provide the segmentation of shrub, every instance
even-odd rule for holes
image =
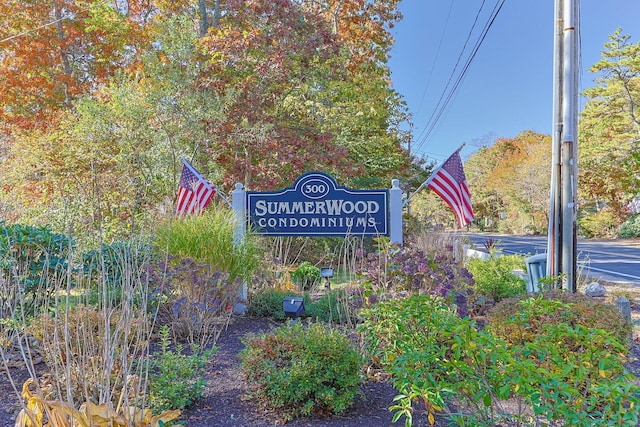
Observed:
[[[145,320],[118,309],[105,310],[83,305],[73,307],[59,308],[55,316],[47,313],[42,315],[30,325],[30,331],[38,338],[42,340],[45,360],[54,373],[51,379],[59,393],[58,398],[72,397],[76,403],[89,399],[95,402],[102,402],[120,394],[123,387],[126,387],[125,380],[130,374],[130,365],[139,354],[135,353],[136,346],[140,350],[141,339],[146,329]],[[110,384],[111,390],[104,385]]]
[[[607,209],[603,209],[595,213],[588,214],[578,219],[578,225],[582,234],[587,238],[610,238],[615,236],[617,225],[616,218],[613,212]]]
[[[491,311],[488,320],[488,330],[506,340],[510,349],[519,362],[511,367],[512,377],[518,377],[533,389],[527,397],[535,413],[574,426],[609,425],[621,425],[636,426],[638,419],[637,410],[632,408],[640,403],[636,394],[640,389],[633,385],[633,379],[624,367],[624,354],[628,353],[630,342],[630,324],[615,307],[595,301],[584,295],[550,292],[534,297],[509,300],[504,300]]]
[[[468,270],[455,261],[453,254],[454,249],[451,244],[438,254],[433,256],[428,255],[422,250],[408,244],[401,249],[384,244],[377,253],[369,253],[364,256],[362,269],[359,273],[365,280],[367,303],[372,304],[379,300],[384,300],[404,297],[417,294],[426,294],[441,296],[449,305],[455,306],[461,318],[468,314],[468,296],[472,291],[473,279]]]
[[[545,324],[531,342],[509,347],[517,361],[508,370],[528,392],[526,397],[536,415],[541,415],[550,420],[559,420],[563,425],[578,426],[624,426],[635,427],[638,422],[637,405],[640,405],[640,387],[634,383],[636,378],[627,372],[624,366],[625,359],[622,355],[625,351],[625,347],[603,329],[594,329],[578,324]]]
[[[24,294],[24,307],[30,312],[37,311],[49,298],[55,290],[55,282],[60,277],[65,277],[69,268],[67,257],[69,252],[74,246],[74,240],[64,235],[52,232],[49,228],[18,224],[10,225],[0,221],[0,273],[6,281],[17,285],[9,295],[0,295],[0,303],[6,298],[8,302],[18,297],[17,293]]]
[[[525,296],[504,300],[498,304],[487,314],[487,326],[492,333],[504,339],[510,344],[522,344],[533,341],[540,333],[545,325],[551,324],[556,325],[563,323],[572,326],[580,325],[590,329],[600,329],[604,330],[617,341],[628,348],[630,344],[631,332],[631,325],[614,306],[596,301],[585,295],[556,291],[542,293],[535,297]]]
[[[618,234],[618,237],[623,238],[631,238],[640,237],[640,213],[629,218],[622,224],[620,226]]]
[[[297,293],[274,288],[265,288],[249,296],[249,305],[247,309],[247,315],[255,317],[266,317],[278,321],[283,321],[287,319],[283,309],[283,301],[286,296],[299,296]],[[309,302],[308,297],[305,297],[305,308],[309,306]]]
[[[512,421],[538,425],[550,420],[573,426],[613,425],[636,426],[638,421],[639,387],[624,367],[624,347],[607,331],[578,324],[540,322],[528,341],[518,339],[507,342],[491,333],[492,328],[480,332],[472,321],[458,318],[442,301],[428,296],[415,296],[402,300],[386,302],[362,311],[365,321],[359,328],[372,359],[392,375],[394,386],[400,392],[391,408],[396,411],[394,421],[405,415],[408,427],[420,401],[432,424],[436,412],[442,411],[459,425],[493,426]],[[545,300],[541,298],[527,301],[519,308],[526,313],[538,313],[533,315],[513,315],[509,321],[515,330],[530,328],[529,320],[561,310],[571,305],[558,300]],[[453,414],[446,407],[450,396],[460,404],[460,410]],[[506,398],[515,399],[515,405],[503,405]],[[526,415],[525,406],[529,406],[533,417]]]
[[[183,349],[181,345],[177,345],[174,352],[169,348],[171,343],[169,330],[168,326],[163,326],[160,330],[161,353],[154,353],[155,358],[150,361],[150,367],[152,372],[150,376],[149,389],[150,403],[154,413],[161,413],[167,410],[183,409],[188,407],[201,398],[206,387],[206,381],[204,377],[204,368],[208,360],[216,349],[201,351],[199,346],[194,346],[190,355],[183,354]]]
[[[285,421],[298,417],[319,414],[339,414],[349,408],[358,392],[360,377],[361,359],[348,338],[336,329],[316,323],[304,325],[300,322],[291,322],[270,333],[258,335],[249,334],[242,338],[246,348],[240,353],[241,367],[253,390],[252,395],[268,409],[277,411]]]
[[[301,263],[297,269],[291,274],[291,279],[298,285],[301,290],[311,290],[316,284],[320,282],[321,276],[320,269],[316,267],[309,262],[306,261]]]
[[[152,296],[158,311],[158,318],[161,323],[168,324],[177,340],[189,342],[193,345],[197,344],[201,347],[206,347],[211,340],[215,340],[224,327],[232,311],[232,307],[238,299],[241,286],[240,279],[231,280],[228,273],[217,271],[207,264],[197,262],[189,258],[175,259],[170,257],[165,261],[161,261],[149,269],[149,282]]]
[[[526,285],[524,280],[511,272],[513,269],[520,269],[524,270],[525,266],[522,257],[518,255],[510,255],[508,256],[492,256],[487,260],[483,260],[476,258],[471,258],[467,260],[467,268],[473,277],[474,283],[474,296],[487,296],[497,302],[510,297],[526,293]]]
[[[497,398],[508,398],[511,389],[503,374],[504,364],[510,357],[504,344],[489,334],[477,329],[473,321],[460,318],[440,298],[424,295],[386,302],[362,311],[364,322],[358,328],[372,361],[391,374],[394,386],[400,394],[396,398],[394,422],[402,416],[406,417],[407,425],[411,425],[413,413],[418,410],[413,404],[420,403],[432,424],[435,413],[442,411],[447,415],[452,416],[446,409],[447,401],[455,396],[461,403],[475,412],[478,419],[487,422],[479,425],[492,425]],[[469,416],[459,415],[461,425],[469,425]]]

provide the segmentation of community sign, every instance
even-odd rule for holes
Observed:
[[[320,172],[310,172],[299,177],[292,186],[275,192],[246,192],[246,206],[248,213],[248,221],[252,231],[262,235],[283,236],[345,236],[349,235],[370,236],[389,235],[389,209],[388,205],[389,195],[388,190],[354,190],[339,186],[331,176]]]

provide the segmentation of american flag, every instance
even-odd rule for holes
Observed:
[[[427,186],[442,198],[452,209],[461,227],[463,227],[471,222],[475,218],[471,204],[470,195],[460,156],[458,150],[445,161],[430,177],[427,181]]]
[[[176,216],[191,214],[199,212],[208,206],[216,192],[216,188],[207,180],[191,165],[184,159],[182,159],[184,163],[181,176],[177,198]]]

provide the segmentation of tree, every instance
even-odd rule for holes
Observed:
[[[500,221],[509,230],[519,232],[538,232],[546,228],[548,219],[551,154],[550,137],[530,131],[525,131],[512,138],[497,138],[492,147],[486,147],[473,154],[465,164],[474,210],[479,220],[484,215],[489,215],[487,222]],[[504,213],[506,218],[500,218],[500,213]]]
[[[222,171],[208,161],[206,154],[210,149],[211,139],[206,129],[207,124],[222,120],[225,100],[218,99],[196,85],[200,72],[199,51],[193,42],[197,37],[197,28],[189,18],[175,17],[156,22],[155,31],[156,48],[143,56],[143,65],[134,76],[121,72],[91,96],[85,94],[73,102],[73,112],[62,112],[55,131],[45,130],[17,136],[7,163],[5,182],[10,183],[14,200],[21,201],[24,208],[39,206],[48,209],[46,221],[61,226],[65,220],[73,219],[90,229],[99,228],[111,235],[130,231],[135,224],[150,219],[151,213],[169,197],[174,198],[180,173],[180,154],[191,160],[214,181],[222,176]],[[63,216],[57,217],[51,212],[58,212]],[[66,211],[59,209],[61,204],[65,205]],[[31,214],[40,215],[38,209]]]
[[[580,120],[579,185],[583,198],[590,199],[596,211],[606,205],[614,214],[618,225],[624,221],[628,215],[627,207],[630,200],[637,195],[639,171],[640,167],[638,149],[640,130],[637,114],[637,106],[640,102],[640,43],[631,44],[629,35],[624,35],[619,28],[609,38],[602,53],[603,59],[592,66],[589,71],[600,74],[594,81],[598,84],[584,93],[588,99]]]
[[[406,118],[399,96],[389,87],[388,68],[376,65],[363,67],[358,73],[349,71],[347,65],[352,59],[344,53],[346,44],[334,34],[324,17],[304,2],[300,5],[288,0],[270,2],[252,1],[229,1],[217,28],[212,28],[202,44],[210,56],[205,85],[219,94],[235,92],[237,103],[231,107],[234,113],[224,126],[211,129],[220,145],[213,154],[228,172],[227,183],[240,181],[254,189],[267,188],[291,182],[303,171],[322,169],[349,183],[364,186],[388,177],[409,163],[407,154],[401,147],[407,136],[398,129]],[[353,180],[354,176],[371,177],[375,180]]]
[[[46,128],[55,125],[53,119],[57,111],[72,108],[73,100],[106,82],[118,69],[135,67],[148,40],[145,36],[145,26],[154,8],[150,4],[136,0],[129,1],[121,10],[101,1],[56,0],[52,2],[40,0],[28,1],[5,1],[0,3],[0,91],[0,123],[7,134],[16,129]]]

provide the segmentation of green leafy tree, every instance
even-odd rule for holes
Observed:
[[[582,197],[590,202],[588,206],[595,212],[607,206],[614,214],[617,224],[621,224],[628,215],[627,204],[637,193],[640,156],[638,149],[640,130],[637,107],[640,102],[640,42],[633,44],[629,35],[624,35],[619,28],[609,38],[602,53],[603,59],[592,66],[589,71],[598,74],[595,87],[585,90],[584,94],[588,99],[581,117],[580,125],[579,176],[579,188],[582,192]]]

